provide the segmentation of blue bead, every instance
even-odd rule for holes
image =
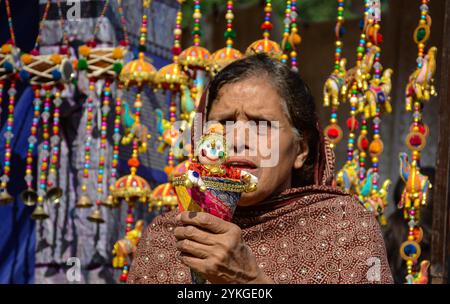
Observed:
[[[416,254],[417,252],[417,250],[415,246],[411,244],[409,244],[405,246],[404,250],[405,254],[409,256],[410,255]]]
[[[197,178],[199,177],[199,173],[194,171],[193,174],[194,177]]]

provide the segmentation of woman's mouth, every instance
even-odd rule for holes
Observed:
[[[230,158],[225,164],[232,167],[238,168],[242,170],[251,171],[255,171],[253,170],[257,169],[257,165],[253,162],[247,159],[237,158]]]

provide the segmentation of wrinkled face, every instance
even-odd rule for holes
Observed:
[[[212,135],[206,135],[199,145],[198,148],[198,160],[201,164],[208,165],[222,165],[225,161],[226,151],[223,136],[214,134]]]
[[[240,206],[254,205],[291,187],[291,180],[292,170],[301,168],[308,154],[307,146],[299,141],[283,108],[283,101],[268,79],[261,76],[244,79],[234,83],[225,84],[220,90],[218,96],[211,106],[208,117],[209,121],[216,120],[227,127],[225,132],[230,132],[229,124],[236,126],[230,142],[230,134],[227,135],[228,158],[226,164],[246,171],[258,177],[257,191],[243,194],[239,202]],[[254,124],[259,128],[242,128],[238,126]],[[268,143],[269,155],[264,147],[261,142]],[[257,138],[257,144],[249,138]],[[276,162],[267,162],[268,159],[274,159]],[[264,130],[258,127],[268,125]]]

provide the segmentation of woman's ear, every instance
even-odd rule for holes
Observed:
[[[298,151],[294,164],[294,169],[298,170],[299,169],[302,167],[308,156],[309,152],[309,148],[307,143],[305,140],[301,140],[299,144],[299,148]]]

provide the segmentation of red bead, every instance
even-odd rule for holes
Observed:
[[[361,146],[364,150],[368,148],[369,144],[369,140],[368,142],[367,138],[362,138],[360,142]]]
[[[132,158],[128,160],[128,165],[131,167],[138,167],[140,163],[139,164],[139,160],[135,158]]]
[[[119,45],[124,47],[128,45],[126,41],[125,40],[121,40],[119,43]]]
[[[173,47],[172,50],[172,54],[177,56],[177,55],[181,54],[182,50],[181,47]]]
[[[126,282],[127,281],[128,275],[126,274],[121,274],[119,278],[120,282]]]
[[[261,27],[262,30],[272,30],[273,27],[271,23],[268,22],[264,22]]]
[[[358,121],[353,117],[350,117],[347,121],[347,126],[349,130],[353,130],[358,129],[359,125]]]
[[[69,51],[68,46],[64,45],[62,46],[60,46],[60,54],[67,55]]]
[[[92,47],[90,48],[95,48],[97,44],[95,40],[91,41],[90,40],[87,44],[87,46]]]
[[[409,142],[411,145],[412,146],[420,146],[422,143],[421,137],[417,135],[413,135],[412,137],[411,135]]]
[[[31,50],[30,54],[34,56],[38,56],[39,54],[39,50],[35,49]]]
[[[419,132],[424,135],[425,135],[426,131],[426,129],[425,125],[421,124],[420,126],[419,124]]]
[[[332,139],[334,139],[338,137],[339,135],[339,130],[335,128],[329,128],[327,132],[327,136]]]

